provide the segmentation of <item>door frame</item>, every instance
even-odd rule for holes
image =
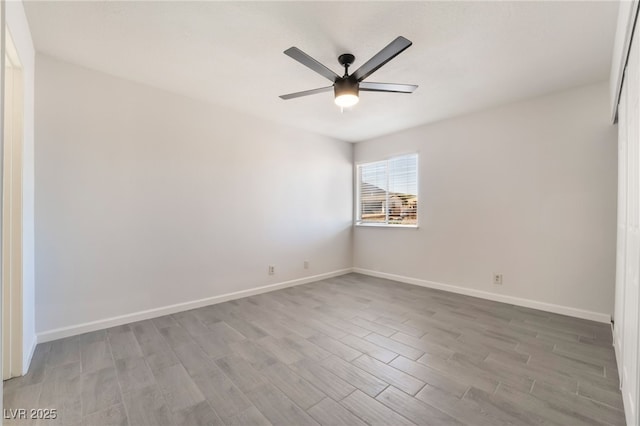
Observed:
[[[23,234],[22,223],[22,200],[23,186],[22,171],[23,167],[24,101],[23,71],[18,53],[8,28],[4,29],[4,71],[3,98],[4,104],[2,156],[2,290],[2,361],[3,379],[19,376],[23,374],[23,309],[22,278],[23,274],[22,247]]]

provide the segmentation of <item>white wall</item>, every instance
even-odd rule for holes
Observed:
[[[600,320],[612,313],[615,263],[616,131],[610,124],[606,82],[468,115],[357,144],[354,153],[350,144],[288,128],[38,55],[36,98],[36,251],[38,284],[36,330],[45,340],[81,331],[81,325],[99,328],[106,319],[352,267],[412,279],[420,283],[442,283],[475,294]],[[420,152],[420,228],[416,230],[357,228],[351,233],[352,160],[365,161],[413,151]],[[491,272],[504,273],[504,286],[491,285]],[[267,265],[276,264],[277,274],[271,277],[266,274]],[[311,261],[311,270],[303,270],[303,259]]]
[[[21,63],[24,87],[24,101],[23,124],[24,128],[23,143],[23,253],[23,296],[23,370],[26,374],[36,342],[35,325],[35,280],[34,273],[35,269],[34,250],[34,110],[34,92],[35,52],[22,1],[7,1],[5,12],[6,24],[15,45]]]
[[[351,267],[352,144],[284,127],[63,62],[38,54],[36,81],[36,273],[38,278],[36,330],[46,339],[61,336],[50,331],[71,326],[64,333],[78,332],[77,325],[147,310],[334,271]],[[268,264],[276,265],[276,276],[267,276]],[[310,270],[303,270],[303,260],[310,260]]]
[[[616,208],[616,128],[609,123],[608,85],[604,83],[584,87],[433,124],[357,144],[354,153],[355,161],[364,162],[406,152],[419,152],[419,214],[420,228],[416,230],[360,227],[354,231],[354,267],[366,270],[398,275],[428,285],[435,283],[457,286],[454,290],[599,320],[607,320],[612,313],[615,272]],[[500,287],[492,284],[492,272],[504,273],[504,284]]]

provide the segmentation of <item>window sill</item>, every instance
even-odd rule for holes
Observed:
[[[417,225],[413,225],[391,224],[368,223],[367,223],[354,223],[355,227],[372,228],[383,228],[406,229],[417,229],[420,227]]]

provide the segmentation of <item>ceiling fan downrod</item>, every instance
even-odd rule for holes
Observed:
[[[351,64],[353,64],[355,60],[355,56],[351,54],[346,53],[339,56],[338,59],[339,63],[345,68],[345,72],[343,78],[347,78],[349,76],[348,73],[348,69]]]

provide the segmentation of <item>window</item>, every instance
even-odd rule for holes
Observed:
[[[356,224],[361,225],[371,224],[386,225],[397,225],[416,226],[418,201],[417,197],[418,167],[418,154],[413,154],[390,158],[386,160],[361,164],[357,165],[357,190],[358,208]]]

